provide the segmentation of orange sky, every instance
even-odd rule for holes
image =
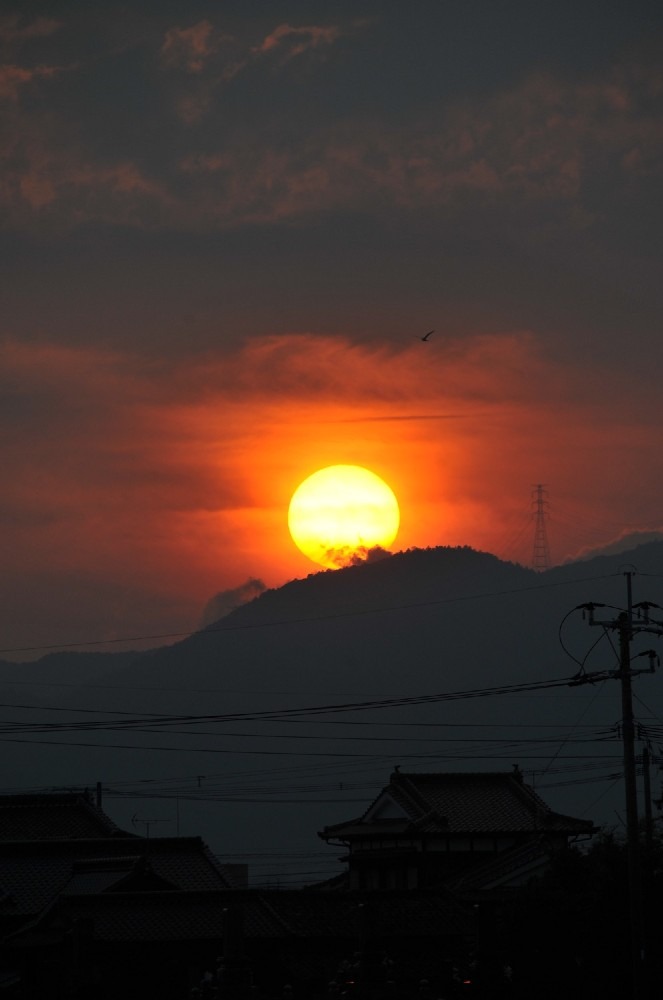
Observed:
[[[396,493],[401,509],[401,529],[394,548],[466,544],[528,564],[534,529],[529,517],[532,484],[545,481],[550,499],[549,537],[554,562],[631,528],[658,528],[658,491],[651,447],[663,406],[656,398],[643,398],[636,385],[595,368],[592,379],[545,356],[533,335],[473,336],[457,342],[435,334],[426,345],[410,334],[401,343],[355,342],[341,334],[334,337],[301,335],[260,337],[238,348],[167,362],[144,354],[5,340],[0,353],[3,388],[12,398],[12,423],[5,423],[3,448],[6,476],[3,505],[13,527],[3,554],[6,608],[17,604],[4,645],[17,646],[186,630],[197,627],[204,604],[213,595],[256,576],[271,587],[318,570],[294,546],[287,529],[287,505],[296,486],[316,469],[335,463],[363,464],[384,478]]]
[[[193,630],[210,598],[257,578],[272,587],[316,571],[288,537],[287,508],[295,486],[321,466],[348,463],[366,466],[388,481],[401,505],[398,547],[465,544],[529,564],[533,548],[532,486],[545,482],[550,502],[549,545],[555,562],[629,533],[660,528],[662,243],[658,212],[663,166],[662,5],[603,5],[598,31],[596,6],[525,3],[419,4],[416,18],[381,0],[261,4],[191,0],[185,5],[32,1],[0,15],[0,269],[3,277],[0,329],[0,562],[1,648]]]

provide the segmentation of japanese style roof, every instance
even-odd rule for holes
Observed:
[[[0,796],[0,841],[36,841],[118,836],[129,837],[133,835],[123,831],[98,807],[94,804],[88,794],[82,793],[55,793]]]
[[[436,939],[443,935],[456,937],[472,934],[474,925],[471,909],[457,902],[447,893],[386,892],[380,895],[379,905],[370,893],[331,894],[300,890],[272,891],[233,890],[222,892],[198,892],[110,893],[63,896],[56,905],[11,939],[14,946],[29,946],[52,936],[76,921],[81,926],[87,926],[94,941],[143,943],[173,941],[222,941],[227,910],[231,909],[240,917],[243,936],[247,942],[256,941],[292,942],[296,938],[303,940],[356,939],[362,927],[369,927],[371,934],[385,938],[400,937]]]
[[[121,838],[13,843],[0,843],[0,917],[22,917],[26,919],[39,913],[59,895],[105,893],[131,886],[170,888],[180,891],[225,890],[229,884],[220,865],[199,837],[184,838]]]
[[[324,839],[348,840],[376,835],[378,831],[424,835],[437,834],[470,835],[474,834],[501,835],[545,832],[571,835],[592,833],[595,829],[591,821],[569,817],[551,810],[532,788],[524,783],[520,772],[418,773],[405,773],[395,770],[391,775],[389,783],[379,794],[363,815],[353,820],[325,827],[318,835]]]
[[[447,885],[451,890],[462,895],[488,892],[493,890],[516,887],[523,884],[546,869],[550,863],[551,853],[547,847],[545,834],[520,844],[516,847],[500,852],[497,856],[462,873],[449,881]]]

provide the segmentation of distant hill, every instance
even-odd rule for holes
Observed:
[[[105,677],[109,670],[131,665],[141,656],[142,652],[123,652],[119,653],[68,651],[60,651],[46,654],[38,660],[25,663],[19,663],[0,660],[0,683],[2,687],[21,680],[23,685],[40,686],[57,680],[61,683],[80,685]]]
[[[638,568],[633,580],[634,600],[647,599],[663,606],[663,541],[653,541],[633,550],[557,567],[543,574],[466,547],[412,550],[357,567],[318,573],[266,592],[204,630],[170,646],[135,654],[54,654],[30,664],[0,664],[3,702],[32,708],[5,708],[5,739],[51,740],[48,745],[6,742],[0,772],[4,788],[106,784],[116,795],[104,803],[115,819],[140,825],[148,813],[164,819],[156,834],[199,833],[219,852],[321,851],[315,830],[363,811],[396,762],[427,770],[504,770],[516,763],[537,772],[543,796],[556,809],[574,814],[597,797],[595,822],[614,821],[620,794],[600,797],[606,786],[586,784],[588,754],[606,753],[606,765],[619,770],[620,745],[611,729],[620,716],[618,684],[557,688],[533,694],[507,695],[269,722],[256,719],[213,721],[202,736],[187,719],[165,732],[149,714],[245,714],[493,687],[572,677],[593,645],[585,670],[614,669],[615,649],[573,609],[589,600],[616,608],[625,604],[625,569]],[[145,716],[143,733],[130,729],[91,733],[81,727],[108,712],[121,726],[121,712]],[[636,679],[635,688],[652,713],[663,710],[660,674]],[[20,733],[17,727],[43,719],[42,733]],[[168,793],[172,799],[151,799],[145,792]],[[52,729],[65,721],[76,730]],[[584,733],[594,742],[587,746],[579,742]],[[661,641],[648,637],[646,647]]]

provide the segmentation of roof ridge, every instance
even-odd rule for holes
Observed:
[[[468,777],[497,778],[507,778],[513,776],[513,771],[507,771],[480,770],[474,771],[419,771],[405,772],[396,767],[395,772],[399,777],[416,778],[436,778],[467,779]]]
[[[294,932],[292,927],[289,922],[284,919],[277,911],[275,907],[266,900],[264,892],[260,891],[258,895],[258,899],[261,904],[269,913],[274,920],[284,929],[287,934],[293,934]]]
[[[554,815],[554,811],[538,794],[532,785],[525,783],[520,772],[506,775],[510,778],[516,791],[526,802],[531,803],[535,806],[538,811],[550,815]]]
[[[421,820],[426,816],[432,813],[436,815],[435,811],[429,802],[419,791],[411,780],[411,776],[403,774],[397,768],[390,777],[389,784],[385,790],[395,787],[400,792],[420,811],[420,815],[416,817],[417,821]]]

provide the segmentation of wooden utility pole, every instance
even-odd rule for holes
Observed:
[[[648,855],[650,855],[653,845],[653,823],[651,789],[650,762],[650,755],[649,748],[645,746],[642,753],[643,787],[645,818],[645,842]]]
[[[621,685],[623,759],[627,829],[627,854],[629,893],[629,914],[633,994],[634,1000],[644,1000],[646,994],[643,980],[644,952],[644,931],[637,794],[635,750],[635,732],[632,702],[632,681],[630,651],[632,635],[631,573],[627,575],[628,595],[628,611],[620,613],[618,620],[620,659],[619,677]]]

